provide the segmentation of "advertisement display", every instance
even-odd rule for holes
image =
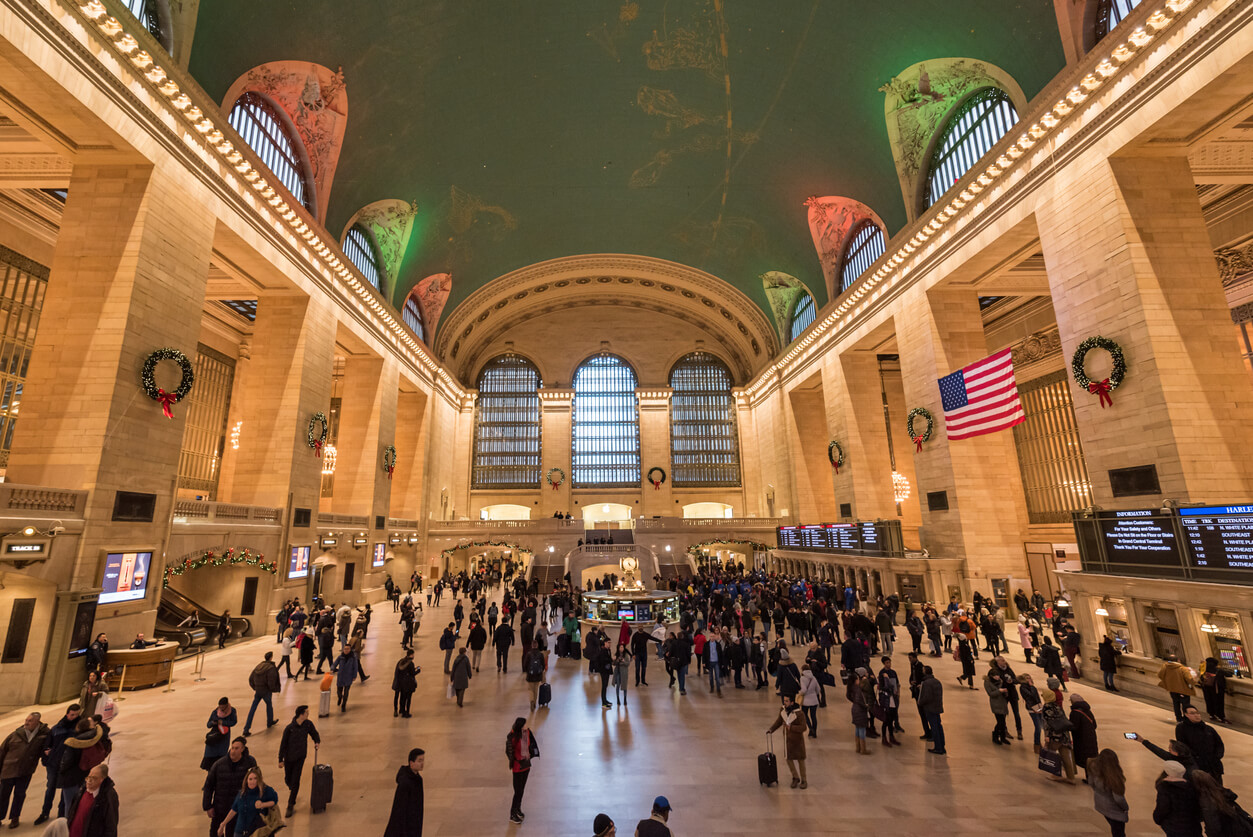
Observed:
[[[373,568],[380,568],[384,566],[386,553],[386,545],[383,543],[376,543],[373,548],[372,565]]]
[[[101,604],[116,603],[140,600],[146,595],[146,586],[153,552],[148,552],[128,552],[108,553],[106,557],[102,585],[103,591],[98,599]]]
[[[311,551],[311,546],[292,546],[291,551],[288,578],[291,579],[304,578],[308,577]]]

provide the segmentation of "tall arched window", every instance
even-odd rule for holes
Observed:
[[[998,88],[988,87],[975,92],[956,108],[936,142],[924,188],[922,210],[926,210],[965,175],[1012,127],[1018,121],[1018,115],[1008,95]]]
[[[425,340],[424,325],[420,309],[416,297],[411,294],[405,300],[402,310],[402,318],[406,325],[421,339]]]
[[[841,270],[841,291],[846,290],[885,252],[886,242],[883,231],[874,221],[867,219],[854,232],[845,253]]]
[[[1141,0],[1099,0],[1095,25],[1095,36],[1098,41],[1103,38],[1126,18],[1140,4]]]
[[[358,224],[354,224],[348,231],[344,240],[342,249],[349,259],[376,289],[382,289],[382,271],[376,248],[372,237],[368,231]]]
[[[247,91],[239,97],[229,114],[229,123],[297,201],[315,213],[312,182],[298,150],[302,147],[298,136],[288,126],[287,119],[270,100],[258,93]]]
[[[813,297],[806,292],[795,304],[790,321],[789,335],[789,342],[794,340],[814,322],[816,315],[816,310]]]
[[[633,369],[619,357],[603,353],[586,361],[575,372],[573,385],[574,391],[572,440],[572,486],[638,486],[640,479],[639,425],[635,391],[637,380]]]
[[[172,46],[163,29],[161,23],[161,4],[164,0],[122,0],[128,10],[169,53]]]
[[[539,484],[541,469],[541,436],[539,390],[541,383],[539,371],[529,360],[515,355],[503,355],[490,361],[478,376],[472,474],[472,489],[533,489]]]
[[[739,486],[740,479],[735,407],[731,391],[732,383],[730,371],[722,361],[708,353],[696,352],[681,358],[671,371],[669,382],[673,392],[670,409],[672,482],[676,487]]]

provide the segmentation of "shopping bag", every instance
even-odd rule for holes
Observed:
[[[1062,775],[1062,757],[1058,752],[1045,748],[1040,750],[1038,765],[1039,769],[1056,776]]]

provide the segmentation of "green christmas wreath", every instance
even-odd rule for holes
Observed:
[[[829,461],[833,468],[838,475],[840,466],[844,464],[845,456],[842,446],[839,441],[834,440],[829,443],[827,451]]]
[[[384,448],[383,454],[382,465],[388,476],[389,480],[391,479],[396,465],[396,450],[394,446],[389,445]]]
[[[563,484],[566,478],[566,474],[562,469],[554,467],[549,470],[545,476],[546,481],[552,488],[555,492]]]
[[[907,417],[907,432],[916,445],[916,451],[920,452],[923,444],[931,438],[934,428],[934,418],[930,411],[922,407],[917,407],[910,410]],[[915,432],[914,420],[919,417],[925,418],[927,428],[921,433]]]
[[[1071,367],[1076,383],[1090,393],[1098,395],[1101,407],[1112,406],[1111,392],[1119,387],[1125,376],[1127,369],[1122,348],[1114,341],[1098,335],[1083,340],[1076,349],[1071,362]],[[1086,376],[1085,363],[1087,353],[1093,349],[1101,349],[1109,353],[1112,359],[1112,368],[1109,377],[1098,381],[1093,381]]]
[[[655,490],[659,490],[662,484],[666,482],[667,476],[666,471],[659,467],[653,467],[647,474],[647,479],[653,486]],[[654,474],[658,474],[658,477],[654,478]]]
[[[327,418],[323,412],[319,411],[314,414],[310,419],[307,428],[307,444],[315,449],[315,454],[321,458],[323,448],[327,441],[329,430],[329,424]],[[321,429],[319,434],[315,437],[315,426],[320,424]]]
[[[172,405],[184,399],[189,393],[194,383],[195,377],[191,361],[179,350],[167,347],[154,351],[146,358],[141,374],[141,385],[146,395],[153,400],[161,402],[163,413],[166,418],[173,418]],[[179,365],[182,374],[178,385],[171,393],[157,386],[154,375],[157,364],[163,360],[173,360]]]

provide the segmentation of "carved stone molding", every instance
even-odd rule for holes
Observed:
[[[1253,321],[1253,303],[1246,303],[1230,310],[1233,323],[1239,324],[1247,322]]]
[[[1253,243],[1240,248],[1223,248],[1215,251],[1215,257],[1223,287],[1228,288],[1232,287],[1241,279],[1253,272]]]
[[[1015,367],[1020,367],[1037,362],[1051,355],[1060,353],[1062,348],[1059,332],[1056,325],[1048,329],[1031,334],[1011,347],[1012,362]]]

